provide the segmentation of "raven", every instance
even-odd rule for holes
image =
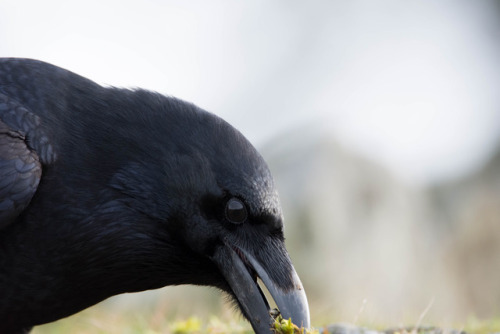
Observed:
[[[262,157],[243,135],[222,119],[189,103],[146,90],[105,87],[69,71],[41,61],[16,58],[1,58],[0,63],[0,333],[28,333],[33,326],[63,318],[117,294],[158,288],[169,285],[191,284],[217,287],[231,295],[256,333],[269,333],[272,319],[269,304],[258,284],[258,277],[270,292],[282,315],[305,327],[309,327],[309,310],[304,289],[285,249],[282,212],[270,172]]]

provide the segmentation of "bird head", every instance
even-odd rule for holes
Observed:
[[[162,203],[170,203],[166,210],[168,231],[192,256],[183,260],[187,266],[199,265],[200,271],[191,278],[191,283],[216,286],[233,297],[243,314],[250,322],[257,333],[268,333],[271,325],[270,306],[258,283],[258,277],[268,290],[283,316],[306,328],[310,325],[308,304],[303,286],[291,262],[284,243],[283,217],[277,192],[269,169],[263,158],[242,134],[219,117],[178,100],[169,100],[168,111],[161,116],[167,118],[168,134],[161,133],[159,141],[164,158],[160,167],[163,176],[158,179],[165,195]]]
[[[309,327],[309,310],[303,286],[292,264],[284,244],[283,217],[278,197],[270,171],[262,157],[242,134],[219,117],[179,100],[159,97],[147,117],[139,116],[133,127],[145,127],[152,143],[148,149],[127,147],[127,152],[142,152],[141,167],[134,165],[128,167],[125,172],[116,174],[113,183],[115,187],[137,199],[131,206],[160,222],[165,233],[155,236],[162,242],[176,245],[170,248],[170,268],[175,267],[175,278],[169,284],[192,284],[216,286],[231,296],[257,333],[269,333],[271,325],[270,306],[258,283],[258,277],[271,295],[283,316],[305,327]],[[143,142],[140,138],[129,138],[140,131],[130,131],[128,140],[132,143]],[[149,100],[143,97],[141,101]]]

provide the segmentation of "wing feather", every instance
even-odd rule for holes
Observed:
[[[6,108],[10,104],[2,103],[0,98],[0,104],[3,108],[0,111],[0,229],[4,228],[16,220],[16,219],[29,204],[36,191],[42,175],[42,165],[38,155],[33,148],[28,147],[26,135],[24,133],[26,127],[30,131],[30,125],[34,125],[31,117],[25,117],[26,109],[22,108]],[[17,125],[13,120],[20,120],[18,129],[14,128],[11,124]],[[24,114],[20,115],[15,114],[16,110],[22,110]],[[9,126],[4,119],[10,122]],[[23,119],[28,121],[22,123]],[[5,95],[3,100],[6,100]]]

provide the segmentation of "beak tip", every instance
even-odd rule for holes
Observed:
[[[227,266],[226,262],[218,260],[218,263],[224,276],[236,297],[241,307],[256,333],[269,333],[273,325],[275,319],[262,291],[255,280],[250,274],[246,263],[246,260],[267,288],[275,302],[281,314],[284,319],[291,319],[294,324],[303,328],[310,328],[310,319],[309,308],[305,291],[301,281],[290,261],[286,261],[290,265],[287,269],[291,275],[291,280],[286,284],[281,284],[270,278],[268,273],[257,260],[253,256],[243,249],[238,249],[244,255],[244,260],[241,259],[242,255],[235,252],[232,247],[225,247],[219,251],[216,258],[221,258],[230,259],[231,266]],[[289,257],[284,252],[284,256]]]
[[[304,287],[298,275],[295,270],[292,271],[293,279],[295,282],[295,290],[290,293],[285,297],[285,302],[282,304],[286,307],[282,310],[282,314],[288,318],[291,318],[295,324],[304,328],[310,328],[310,314],[308,302]]]

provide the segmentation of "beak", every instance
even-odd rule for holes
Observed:
[[[218,249],[213,256],[213,260],[218,266],[220,271],[228,283],[243,313],[250,322],[256,334],[271,333],[273,319],[270,313],[270,307],[262,291],[257,283],[257,276],[261,279],[273,298],[280,312],[284,319],[292,318],[293,323],[305,328],[310,328],[310,318],[308,304],[305,292],[301,282],[292,264],[284,247],[265,247],[263,251],[259,251],[259,260],[247,250],[228,244]]]

